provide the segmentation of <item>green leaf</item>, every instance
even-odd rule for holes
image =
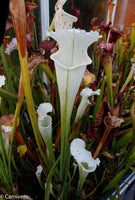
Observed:
[[[59,157],[55,163],[54,164],[50,171],[49,175],[48,175],[46,184],[45,195],[44,200],[49,200],[50,192],[50,188],[51,180],[57,165],[60,159],[60,155]]]
[[[96,105],[95,103],[93,114],[93,120],[92,121],[94,122],[96,118],[97,113],[99,109],[100,105],[101,102],[104,94],[105,80],[105,78],[102,82],[101,86],[101,90],[100,94],[97,98]]]
[[[122,178],[133,163],[135,160],[135,151],[133,151],[128,160],[127,163],[126,167],[122,170],[110,181],[108,185],[104,188],[103,193],[111,189],[116,187],[116,185],[120,182]]]
[[[55,83],[56,83],[56,78],[54,74],[53,74],[51,70],[47,64],[42,63],[42,64],[39,65],[39,66],[51,80]]]
[[[5,73],[8,78],[9,69],[8,68],[8,63],[5,56],[4,51],[3,44],[0,48],[0,53],[2,60],[2,61],[4,68]]]
[[[111,200],[116,200],[116,197],[111,195],[106,196]]]
[[[121,125],[120,128],[123,128],[130,125],[132,122],[131,120],[130,120],[126,122]]]
[[[123,135],[116,143],[114,147],[115,151],[116,151],[120,148],[126,145],[127,146],[130,142],[131,144],[132,139],[132,135],[133,131],[131,129],[130,131]]]
[[[133,150],[133,151],[130,156],[127,163],[127,168],[131,168],[130,167],[133,163],[135,160],[135,146]]]
[[[120,189],[119,185],[116,185],[115,188],[116,192],[118,196],[118,200],[120,197]]]
[[[0,88],[0,97],[2,97],[9,100],[14,101],[18,102],[17,101],[17,95],[13,94],[10,92],[2,88]],[[23,100],[23,104],[27,105],[26,104],[26,100]]]
[[[135,167],[130,167],[130,168],[134,173],[135,171]]]
[[[125,82],[124,83],[123,87],[121,88],[120,93],[122,93],[127,85],[131,80],[133,76],[133,66],[131,70],[132,71],[130,71],[128,76]]]
[[[108,185],[106,185],[103,191],[103,193],[111,189],[116,187],[116,186],[121,180],[124,175],[128,169],[127,166],[126,168],[122,170],[110,181]]]

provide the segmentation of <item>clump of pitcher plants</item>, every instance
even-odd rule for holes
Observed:
[[[67,0],[58,0],[55,6],[55,14],[47,34],[44,41],[35,46],[36,36],[34,30],[35,24],[33,11],[38,6],[31,1],[25,4],[24,0],[10,0],[10,15],[12,19],[13,26],[12,28],[15,34],[14,38],[5,37],[3,45],[0,48],[0,112],[1,116],[0,120],[1,124],[0,139],[0,193],[4,195],[26,195],[30,199],[58,199],[62,200],[71,199],[97,199],[106,194],[107,191],[113,188],[118,191],[118,185],[122,178],[129,168],[134,170],[133,164],[135,159],[135,58],[135,27],[133,23],[130,34],[124,34],[115,27],[112,26],[110,21],[107,25],[103,22],[98,26],[94,26],[95,17],[92,22],[92,27],[89,32],[81,29],[80,11],[76,8],[72,0],[72,8],[74,16],[65,12],[63,7]],[[18,60],[17,64],[13,62],[15,56]],[[80,28],[73,28],[75,22]],[[44,73],[46,80],[41,77]],[[91,46],[91,50],[87,49]]]

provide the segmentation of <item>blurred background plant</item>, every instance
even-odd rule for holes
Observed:
[[[0,146],[0,190],[2,194],[13,194],[22,195],[26,194],[35,199],[67,199],[99,199],[107,191],[114,187],[119,194],[119,183],[129,168],[134,170],[135,152],[135,99],[134,95],[135,85],[135,24],[131,24],[131,31],[126,34],[112,25],[111,21],[107,24],[103,22],[97,26],[96,23],[97,18],[92,19],[89,28],[90,32],[97,31],[100,36],[97,43],[96,41],[88,51],[93,62],[86,68],[78,91],[74,103],[71,117],[69,134],[63,147],[60,147],[61,143],[61,124],[60,103],[56,72],[51,55],[58,51],[60,44],[49,36],[39,44],[36,35],[35,17],[32,12],[38,7],[33,1],[27,2],[24,7],[24,0],[17,1],[13,0],[11,2],[9,18],[6,27],[12,29],[13,35],[9,36],[7,31],[3,44],[0,48],[0,73],[6,77],[5,83],[0,90],[0,111],[1,117]],[[94,159],[98,156],[100,163],[96,171],[90,174],[89,163],[82,161],[81,164],[76,157],[71,157],[70,165],[65,176],[64,185],[66,189],[65,194],[59,173],[59,167],[60,154],[65,145],[69,148],[69,144],[78,137],[85,142],[87,150],[83,150],[83,153],[90,151]],[[85,177],[84,184],[77,190],[77,185],[79,180],[80,169],[87,169],[89,174]],[[74,1],[72,1],[72,10],[74,15],[79,18],[81,13],[75,8]],[[52,109],[44,106],[39,113],[40,104],[48,102],[52,105]],[[44,82],[42,75],[44,72],[47,78],[47,82]],[[81,21],[74,26],[81,28]],[[87,88],[91,89],[87,94],[83,91]],[[53,20],[50,29],[54,30]],[[49,133],[49,144],[46,139]],[[79,196],[75,196],[76,190],[78,191]],[[69,157],[69,151],[64,150]],[[78,170],[75,159],[79,166]],[[53,124],[52,129],[48,128]],[[66,158],[63,157],[64,163]],[[17,24],[21,24],[20,28]],[[79,113],[81,109],[81,116]],[[45,136],[40,135],[45,134]]]

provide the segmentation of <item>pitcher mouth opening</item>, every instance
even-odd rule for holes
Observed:
[[[61,63],[58,60],[54,58],[56,56],[57,53],[55,53],[55,55],[51,55],[51,58],[55,63],[57,63],[59,67],[63,68],[63,69],[65,69],[65,70],[73,70],[80,67],[86,66],[92,63],[92,60],[90,58],[88,58],[88,62],[81,64],[81,65],[75,65],[71,67],[66,67],[65,65]],[[59,53],[59,52],[58,52]]]
[[[40,124],[40,127],[44,129],[45,129],[49,128],[52,124],[52,120],[50,116],[48,114],[46,117],[45,116],[43,120],[39,120]]]

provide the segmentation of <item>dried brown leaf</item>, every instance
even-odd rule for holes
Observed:
[[[121,123],[125,122],[124,121],[124,119],[122,118],[120,118],[115,115],[111,115],[109,111],[108,114],[109,115],[105,117],[104,120],[105,125],[111,128],[113,128],[120,127]]]
[[[102,123],[105,117],[105,115],[106,117],[109,111],[112,115],[112,110],[108,102],[107,101],[106,97],[105,100],[104,98],[100,105],[97,115],[95,121],[95,126],[100,126]]]
[[[1,125],[11,125],[12,126],[14,118],[14,114],[9,114],[11,115],[3,115],[1,118]]]
[[[24,0],[10,0],[10,10],[12,18],[14,28],[18,44],[20,52],[20,53],[23,59],[25,57],[27,52],[26,49],[27,51],[26,35],[26,20],[25,5]]]

